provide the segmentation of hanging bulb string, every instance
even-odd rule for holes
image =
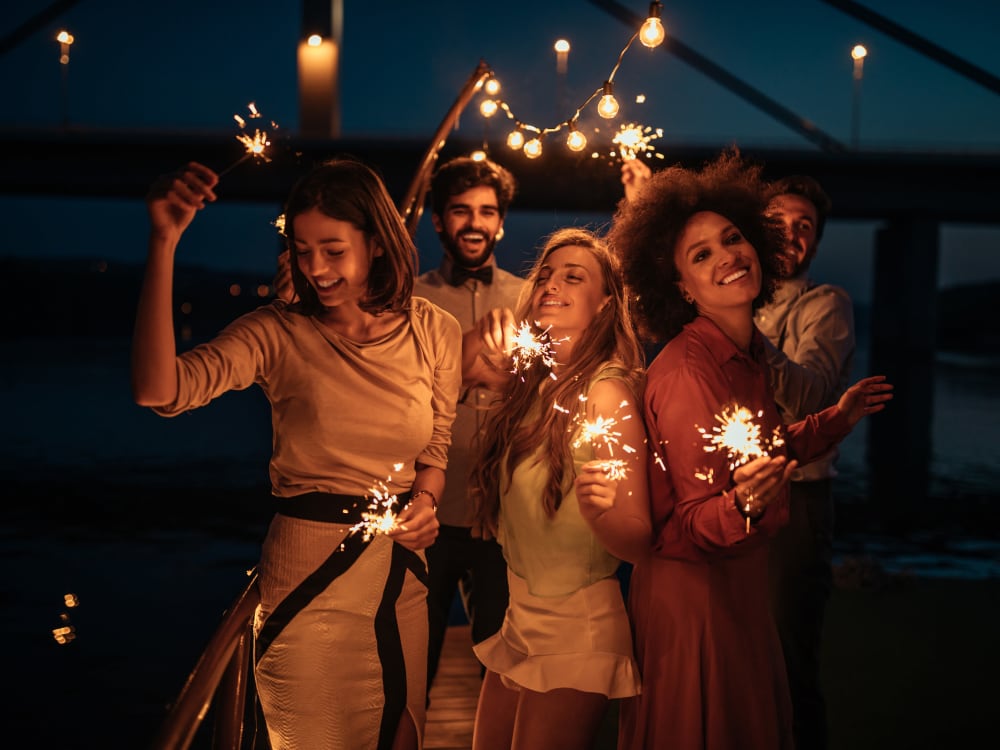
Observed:
[[[614,78],[621,66],[625,56],[635,41],[641,34],[643,26],[640,26],[639,30],[635,31],[621,50],[611,71],[604,83],[599,87],[576,109],[571,117],[551,127],[540,128],[520,120],[514,113],[507,102],[500,99],[492,99],[498,110],[502,110],[508,119],[514,122],[518,131],[534,133],[539,138],[559,132],[565,128],[571,128],[578,120],[583,112],[590,103],[599,97],[610,94]],[[662,6],[654,1],[650,6],[650,17],[659,17],[658,7]],[[481,109],[483,116],[489,119],[497,110],[487,112]],[[646,19],[644,26],[650,19]]]

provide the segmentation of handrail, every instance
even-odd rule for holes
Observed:
[[[246,679],[250,651],[247,647],[250,625],[260,598],[255,571],[248,584],[224,616],[163,722],[158,736],[152,746],[152,750],[188,750],[223,678],[227,676],[227,692],[232,693],[223,700],[220,696],[220,711],[219,732],[216,738],[216,747],[236,750],[239,746],[242,734],[242,709],[246,695]]]
[[[408,191],[398,207],[401,216],[411,237],[415,235],[423,209],[424,200],[429,187],[429,175],[434,166],[440,151],[446,143],[448,131],[454,127],[465,107],[492,72],[487,64],[481,60],[461,91],[439,126],[410,184]]]

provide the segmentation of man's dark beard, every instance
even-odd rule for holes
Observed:
[[[464,257],[460,252],[456,243],[451,236],[444,232],[438,232],[439,239],[445,251],[452,259],[455,265],[469,269],[474,269],[483,265],[493,252],[496,244],[496,236],[490,236],[484,231],[483,234],[488,236],[483,252],[474,258],[470,260]]]

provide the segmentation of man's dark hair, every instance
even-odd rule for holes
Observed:
[[[827,218],[832,208],[832,201],[819,184],[814,178],[804,175],[792,175],[777,180],[770,185],[769,192],[769,198],[790,194],[800,196],[810,201],[815,207],[817,214],[816,238],[818,242],[822,237]]]
[[[432,211],[435,215],[442,216],[448,199],[475,187],[485,186],[493,188],[495,192],[501,217],[505,216],[516,190],[516,181],[510,172],[503,167],[489,160],[476,160],[470,157],[457,157],[443,164],[433,175],[430,184]]]

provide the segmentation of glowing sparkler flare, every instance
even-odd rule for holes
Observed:
[[[270,162],[272,158],[266,153],[271,144],[267,131],[263,131],[255,127],[253,135],[246,133],[238,133],[235,138],[247,149],[242,157],[218,173],[221,177],[245,161],[252,159]],[[250,119],[258,119],[262,117],[254,102],[249,102],[248,107]],[[242,131],[246,126],[246,120],[238,114],[233,116]],[[278,125],[272,120],[271,129],[277,129]]]
[[[537,361],[546,367],[551,369],[555,363],[553,347],[569,339],[553,340],[548,333],[550,326],[536,334],[531,324],[524,320],[515,331],[511,352],[512,362],[512,373],[518,375],[523,379],[523,373],[527,370]],[[550,377],[556,379],[554,373],[550,373]]]
[[[618,444],[621,433],[613,429],[617,422],[614,418],[606,418],[599,416],[593,421],[579,420],[580,429],[577,437],[572,444],[575,449],[587,444],[592,445],[602,441],[613,454],[613,446]]]
[[[710,442],[704,446],[704,452],[713,452],[725,450],[730,461],[730,470],[746,463],[753,459],[769,455],[767,445],[761,441],[761,426],[753,421],[755,415],[745,407],[735,404],[731,407],[725,407],[720,414],[715,415],[715,419],[719,424],[709,431],[696,425],[703,438]],[[764,414],[760,410],[756,415],[759,419]]]
[[[387,486],[379,481],[376,486],[369,490],[372,496],[367,510],[362,513],[362,521],[352,526],[348,533],[361,533],[364,541],[369,541],[378,534],[386,533],[402,527],[398,524],[395,507],[398,502],[397,495],[389,493]]]
[[[661,154],[655,154],[655,149],[651,141],[662,136],[663,132],[660,128],[655,129],[635,123],[628,123],[622,125],[612,139],[612,143],[618,146],[618,152],[622,160],[626,161],[638,158],[641,153],[648,157],[652,155],[662,158]]]
[[[614,456],[615,446],[619,446],[626,454],[634,454],[637,450],[628,444],[623,444],[619,441],[623,434],[615,428],[620,422],[615,418],[598,415],[592,420],[586,420],[581,412],[574,418],[573,424],[578,426],[578,432],[572,444],[573,449],[577,449],[584,445],[592,445],[602,444],[606,446],[610,455]],[[627,475],[628,467],[626,461],[622,459],[610,458],[602,462],[601,467],[608,479],[618,481],[624,479]],[[627,406],[629,402],[625,399],[619,403],[619,410]],[[621,418],[622,423],[631,418],[633,414],[627,414]],[[581,395],[579,401],[584,402],[588,399]]]
[[[619,481],[624,480],[627,476],[628,469],[625,461],[621,459],[609,459],[600,463],[602,470],[607,478],[612,481]]]

